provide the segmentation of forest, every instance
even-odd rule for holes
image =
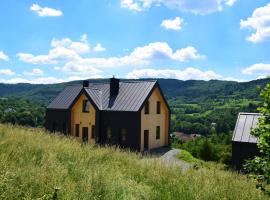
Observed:
[[[159,79],[158,81],[170,106],[172,112],[171,119],[171,131],[178,131],[190,134],[194,134],[207,135],[213,132],[219,134],[223,133],[228,134],[233,131],[238,112],[255,112],[262,100],[259,96],[259,88],[265,86],[269,79],[264,79],[241,83],[230,81],[220,81],[216,80],[208,81],[197,81],[193,80],[187,81],[183,81],[172,79]],[[62,90],[65,85],[72,84],[81,84],[81,80],[67,83],[42,85],[20,84],[0,84],[0,122],[24,125],[35,127],[42,127],[44,124],[44,120],[46,107],[51,100]],[[99,82],[108,81],[103,79],[90,80],[90,84]]]

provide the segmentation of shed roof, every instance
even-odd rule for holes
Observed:
[[[74,86],[69,86],[65,87],[63,91],[49,104],[48,109],[67,109],[71,106],[73,102],[82,90],[84,89],[85,91],[97,106],[99,110],[114,111],[138,111],[154,87],[157,82],[150,80],[145,81],[124,81],[119,83],[119,91],[117,96],[115,97],[110,96],[110,83],[100,83],[92,84],[90,83],[89,87],[84,88],[80,85]]]
[[[256,143],[258,143],[258,138],[250,134],[252,129],[257,127],[258,121],[260,117],[262,117],[263,116],[259,113],[239,113],[235,128],[232,139],[232,141],[237,142]]]

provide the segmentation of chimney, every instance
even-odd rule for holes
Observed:
[[[88,80],[84,80],[83,83],[83,87],[89,87],[89,81]]]
[[[117,96],[117,95],[119,91],[119,79],[116,79],[113,75],[113,78],[110,78],[110,96],[114,97],[112,96]]]

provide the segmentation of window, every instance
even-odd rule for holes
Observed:
[[[77,123],[75,126],[75,136],[78,137],[79,137],[80,127],[79,123],[78,125]]]
[[[160,114],[160,101],[157,101],[156,108],[156,113],[159,114]]]
[[[92,139],[96,138],[95,137],[95,127],[96,126],[92,125],[92,129],[91,133],[92,131],[91,138]]]
[[[145,114],[149,114],[149,102],[148,100],[145,104],[145,108],[144,112]]]
[[[107,130],[107,140],[110,141],[112,137],[112,131],[110,127],[108,127]]]
[[[83,106],[82,111],[86,113],[89,112],[90,108],[90,102],[87,100],[83,100]]]
[[[120,138],[121,142],[125,142],[127,138],[127,130],[125,128],[121,128],[120,131]]]
[[[156,139],[160,139],[160,126],[156,126]]]

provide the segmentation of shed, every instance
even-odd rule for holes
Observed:
[[[258,113],[239,113],[232,139],[232,163],[234,167],[238,170],[240,170],[247,159],[251,159],[255,156],[259,154],[259,151],[257,146],[258,140],[258,138],[250,134],[252,129],[257,127],[258,121],[261,116],[262,118],[262,115]]]

